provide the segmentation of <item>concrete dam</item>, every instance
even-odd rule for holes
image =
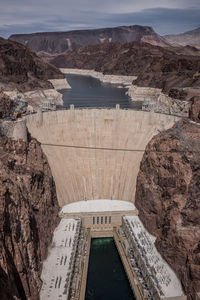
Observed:
[[[59,203],[61,207],[70,203],[83,200],[104,199],[122,200],[134,202],[137,175],[139,170],[141,160],[146,146],[153,136],[157,134],[159,130],[164,130],[170,128],[178,118],[167,115],[141,111],[114,109],[73,109],[72,106],[70,110],[48,112],[35,114],[27,117],[27,126],[32,136],[36,138],[42,145],[43,150],[46,155],[52,171],[56,186]]]

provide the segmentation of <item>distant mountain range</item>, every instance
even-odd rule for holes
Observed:
[[[197,48],[200,49],[200,27],[198,28],[181,34],[173,35],[168,35],[164,36],[165,40],[169,43],[174,46],[185,46],[189,45]]]
[[[20,53],[24,53],[27,47],[35,52],[45,60],[57,67],[82,68],[94,69],[109,74],[113,74],[136,75],[138,78],[136,84],[142,86],[161,87],[165,92],[169,92],[173,88],[193,87],[194,88],[199,87],[200,79],[199,75],[200,39],[200,28],[178,35],[174,35],[162,37],[155,32],[151,27],[135,25],[131,26],[123,26],[119,27],[88,30],[80,30],[64,32],[54,32],[12,35],[7,43],[15,41],[17,48],[23,45]],[[30,81],[30,72],[27,72],[28,75],[18,82]],[[32,66],[28,59],[29,69],[32,70]],[[56,72],[47,65],[50,72]],[[13,76],[13,81],[20,76],[21,72],[17,77]],[[41,71],[36,71],[38,77]],[[38,57],[33,60],[38,62]],[[26,65],[24,60],[23,67]],[[31,54],[32,59],[34,54]],[[17,67],[17,60],[15,63]],[[22,58],[26,58],[26,55]]]
[[[123,26],[112,28],[108,28],[85,30],[78,30],[62,32],[50,32],[26,34],[18,34],[10,36],[10,40],[16,41],[26,46],[33,51],[36,52],[41,56],[45,57],[49,55],[55,55],[68,52],[83,47],[90,45],[95,45],[113,42],[125,43],[136,42],[144,42],[152,45],[171,48],[170,47],[178,48],[177,53],[189,55],[200,55],[195,49],[196,48],[200,51],[200,28],[180,34],[161,36],[154,31],[153,28],[147,26],[134,25],[130,26]],[[187,46],[185,49],[179,49],[183,46]],[[187,48],[189,46],[194,48]]]
[[[138,42],[145,42],[153,45],[162,46],[169,46],[169,45],[164,38],[160,36],[150,27],[144,26],[135,25],[131,26],[124,26],[112,28],[108,28],[87,30],[80,30],[64,32],[49,32],[43,33],[23,34],[11,35],[10,40],[16,41],[26,46],[32,50],[36,52],[44,52],[52,54],[56,54],[63,53],[80,48],[81,47],[89,45],[95,45],[105,43],[114,42],[127,43],[135,41]]]

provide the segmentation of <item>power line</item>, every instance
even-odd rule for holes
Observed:
[[[41,143],[41,145],[48,146],[57,147],[72,148],[79,149],[96,150],[114,151],[132,152],[146,152],[163,153],[183,153],[187,152],[192,153],[200,153],[200,151],[196,151],[187,149],[183,150],[164,150],[160,151],[156,150],[135,149],[131,149],[113,148],[96,147],[82,146],[71,145],[55,144],[45,143]]]
[[[112,148],[96,147],[83,146],[69,145],[55,144],[41,143],[42,145],[47,146],[63,147],[68,148],[86,149],[91,150],[99,150],[116,151],[124,151],[133,152],[131,151],[138,152],[143,152],[146,150],[137,149],[139,150],[135,149],[128,149]]]

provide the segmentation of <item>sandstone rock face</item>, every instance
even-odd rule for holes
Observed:
[[[39,290],[41,286],[40,276],[42,263],[47,254],[47,248],[51,241],[53,231],[58,223],[58,206],[54,182],[46,158],[43,153],[39,143],[35,140],[29,137],[28,142],[16,141],[5,138],[1,138],[0,159],[0,255],[0,299],[4,300],[21,299],[23,300],[28,299],[34,300],[39,299]]]
[[[0,38],[0,70],[1,68],[0,77],[0,88],[3,88],[5,90],[11,90],[16,89],[20,91],[26,91],[38,89],[49,89],[53,88],[52,84],[47,79],[60,79],[64,78],[63,74],[57,69],[53,66],[47,63],[42,60],[35,54],[29,50],[24,46],[18,43]]]
[[[115,42],[125,43],[135,41],[142,41],[150,44],[162,46],[167,46],[168,44],[165,39],[160,36],[150,27],[144,26],[134,25],[132,26],[122,26],[114,28],[107,28],[88,30],[79,30],[64,32],[48,32],[44,33],[22,34],[12,35],[10,38],[11,40],[16,41],[26,46],[32,50],[36,52],[43,52],[43,56],[48,56],[47,53],[62,53],[83,47],[83,46],[106,43]]]
[[[148,145],[142,160],[137,180],[136,195],[135,204],[139,211],[139,215],[143,223],[150,233],[154,234],[157,238],[156,245],[158,250],[164,258],[175,271],[180,280],[189,299],[193,297],[195,293],[200,291],[200,218],[199,220],[200,209],[200,126],[187,121],[181,121],[172,128],[154,137]]]

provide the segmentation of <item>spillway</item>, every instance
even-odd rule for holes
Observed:
[[[56,186],[58,199],[60,206],[77,201],[83,200],[102,199],[117,199],[134,202],[135,191],[136,187],[136,180],[140,164],[146,145],[158,131],[170,128],[178,118],[171,116],[149,112],[117,109],[72,109],[69,110],[57,111],[35,114],[27,117],[27,126],[31,135],[37,139],[42,145],[43,150],[46,155],[52,171]]]

